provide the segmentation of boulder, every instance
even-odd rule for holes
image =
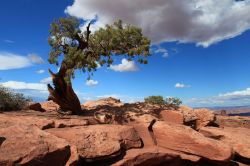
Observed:
[[[181,106],[179,109],[182,113],[184,117],[184,124],[192,127],[193,129],[198,130],[202,127],[214,124],[215,120],[215,115],[213,111],[205,108],[197,109],[193,109],[189,107],[185,106]]]
[[[203,135],[188,127],[181,125],[170,123],[163,122],[157,121],[153,127],[154,135],[155,138],[158,146],[162,148],[169,149],[181,152],[188,154],[199,156],[206,159],[211,161],[224,162],[230,160],[232,157],[232,152],[231,147],[220,142],[209,138],[204,137]]]
[[[186,106],[182,105],[184,106],[180,106],[179,109],[182,114],[183,114],[184,118],[184,123],[193,122],[191,121],[196,121],[197,119],[197,117],[195,113],[193,108]]]
[[[2,139],[3,137],[3,142],[1,143],[0,150],[0,165],[4,166],[11,165],[30,165],[41,166],[45,165],[52,166],[56,165],[59,166],[64,166],[70,156],[70,146],[66,141],[46,132],[45,132],[34,126],[30,126],[18,124],[19,125],[14,125],[3,128],[0,128],[0,134]]]
[[[39,103],[34,102],[30,102],[29,104],[28,102],[28,107],[27,105],[25,109],[27,109],[41,112],[45,112],[46,110],[42,108],[41,104]]]
[[[94,101],[88,101],[83,104],[83,107],[87,109],[94,109],[98,107],[106,106],[113,107],[118,107],[123,106],[123,103],[118,99],[114,99],[116,98],[108,97],[110,98],[105,98]]]
[[[72,146],[76,146],[78,154],[83,160],[87,162],[91,162],[99,160],[114,158],[121,155],[123,151],[128,149],[135,148],[141,148],[142,144],[141,140],[134,128],[130,126],[114,125],[90,125],[92,126],[87,126],[67,128],[60,129],[60,128],[49,129],[46,131],[56,136],[67,140]]]
[[[250,130],[250,117],[236,116],[224,116],[216,115],[216,120],[215,122],[218,126],[223,127],[238,127],[249,128]]]
[[[198,130],[203,127],[207,126],[211,124],[212,125],[214,123],[215,119],[215,115],[213,111],[205,108],[200,108],[202,109],[194,109],[194,112],[197,118],[196,123],[196,129]]]
[[[234,151],[236,156],[238,156],[242,160],[248,162],[249,165],[250,161],[250,129],[244,128],[232,128],[228,127],[221,129],[223,128],[207,127],[203,127],[205,128],[201,128],[199,132],[203,134],[204,136],[218,140],[219,140],[223,143],[228,145],[232,147]]]
[[[59,105],[52,101],[48,101],[46,102],[42,102],[40,103],[42,108],[47,111],[58,111],[59,109]]]
[[[184,120],[184,116],[183,115],[180,111],[168,110],[162,110],[160,113],[160,115],[161,119],[167,122],[169,122],[179,124],[183,124]]]

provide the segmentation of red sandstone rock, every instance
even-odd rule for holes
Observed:
[[[238,156],[244,160],[248,160],[246,161],[250,162],[250,129],[244,128],[231,128],[227,127],[222,129],[223,128],[207,127],[203,127],[205,128],[201,128],[199,132],[203,134],[204,136],[219,140],[223,143],[228,145],[232,147],[236,154]]]
[[[217,114],[215,123],[221,127],[236,127],[249,128],[250,130],[250,117],[236,116],[222,116],[218,115]]]
[[[208,109],[203,108],[199,109],[193,109],[189,107],[185,106],[182,106],[178,109],[183,113],[184,119],[184,124],[188,125],[197,130],[198,130],[202,127],[207,126],[215,122],[215,115],[213,111]]]
[[[48,101],[46,102],[42,102],[40,103],[42,108],[47,111],[57,111],[59,109],[59,105],[52,101]]]
[[[44,112],[47,111],[43,109],[40,103],[30,102],[27,107],[27,108],[24,109],[28,109],[36,111]]]
[[[0,147],[0,166],[15,165],[31,165],[44,166],[42,165],[53,166],[55,165],[60,166],[64,166],[70,156],[70,149],[69,145],[66,141],[41,130],[33,126],[29,126],[18,124],[19,125],[5,126],[4,128],[0,127],[0,134],[3,139],[3,141]]]
[[[212,139],[206,138],[201,134],[195,131],[188,127],[171,123],[161,122],[156,122],[153,128],[154,133],[158,146],[163,148],[170,149],[188,154],[199,156],[213,161],[227,161],[231,159],[232,155],[232,151],[230,147],[229,146]]]
[[[160,112],[160,115],[161,117],[164,121],[178,124],[183,124],[184,120],[184,116],[183,115],[180,111],[168,110],[164,110]]]
[[[41,128],[39,129],[43,129],[54,128],[55,126],[55,125],[54,121],[43,117],[29,116],[20,116],[0,114],[0,127],[2,128],[14,125],[19,125],[34,126]]]
[[[134,148],[138,148],[142,146],[142,143],[140,138],[133,127],[117,125],[91,125],[93,126],[81,127],[77,127],[58,129],[60,128],[50,129],[46,131],[50,133],[66,140],[73,146],[76,146],[79,156],[87,161],[93,161],[103,159],[112,158],[117,156],[121,154],[122,148],[127,149]]]
[[[215,119],[215,115],[213,111],[205,108],[200,108],[202,109],[194,109],[194,112],[197,118],[196,125],[196,129],[198,130],[203,127],[207,126],[212,123],[214,123]]]
[[[84,107],[88,109],[93,109],[99,106],[104,106],[119,107],[123,105],[123,103],[118,99],[114,99],[116,98],[108,97],[110,98],[105,98],[94,101],[88,101],[83,104]]]

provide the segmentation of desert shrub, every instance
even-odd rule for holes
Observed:
[[[3,111],[19,110],[23,108],[27,105],[30,100],[31,102],[31,100],[24,97],[24,95],[20,93],[16,93],[7,88],[3,87],[0,84],[0,110]]]
[[[182,103],[182,102],[179,98],[173,97],[168,97],[170,98],[166,98],[165,103],[167,106],[177,109]]]
[[[182,104],[182,102],[179,98],[173,97],[166,98],[165,101],[163,97],[164,96],[149,96],[145,98],[144,99],[144,100],[146,103],[157,104],[162,106],[169,107],[176,109]]]
[[[165,103],[164,98],[161,96],[149,96],[145,98],[144,97],[144,101],[147,103],[155,104],[164,105]]]

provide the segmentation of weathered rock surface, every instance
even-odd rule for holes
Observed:
[[[104,106],[119,107],[123,105],[123,103],[118,99],[114,99],[116,98],[108,97],[110,98],[105,98],[94,101],[88,101],[83,104],[83,107],[89,109],[94,109],[98,107],[99,106]]]
[[[0,147],[0,166],[15,165],[34,165],[41,166],[45,165],[52,166],[56,165],[60,166],[64,166],[70,156],[70,147],[68,143],[64,140],[45,132],[34,126],[27,126],[19,124],[17,125],[13,125],[2,127],[1,124],[0,133],[1,137],[3,141]]]
[[[219,140],[223,143],[228,145],[232,147],[234,151],[236,156],[237,156],[242,159],[240,160],[247,161],[250,165],[250,129],[244,128],[231,128],[227,127],[222,129],[223,128],[207,127],[203,127],[205,128],[201,128],[199,132],[203,134],[204,136],[218,140]]]
[[[160,112],[160,116],[164,121],[178,124],[183,124],[184,120],[184,115],[179,111],[167,110],[163,110]]]
[[[40,103],[42,108],[47,111],[57,111],[59,109],[59,105],[52,101],[48,101],[46,102],[42,102]]]
[[[192,163],[191,161],[186,160],[182,160],[180,156],[177,154],[171,153],[166,151],[162,151],[157,148],[145,148],[143,149],[134,149],[127,151],[127,153],[122,160],[112,165],[113,166],[146,166],[161,165],[176,166],[180,166]]]
[[[201,134],[195,131],[188,127],[171,123],[161,122],[156,122],[153,128],[155,139],[156,137],[157,145],[160,147],[177,151],[193,155],[200,156],[200,157],[208,159],[212,161],[227,161],[231,159],[232,155],[232,151],[230,147],[229,146],[212,139],[206,138]]]
[[[41,104],[39,103],[34,102],[30,102],[30,104],[29,102],[25,109],[28,109],[36,111],[45,112],[46,110],[42,108]]]
[[[46,118],[44,118],[33,116],[18,116],[12,115],[0,114],[0,125],[2,128],[5,127],[17,125],[34,126],[35,126],[41,129],[46,129],[55,127],[55,125],[54,121]]]
[[[216,120],[215,122],[218,126],[223,127],[238,127],[249,128],[250,130],[250,117],[236,116],[222,116],[218,115],[216,116]]]
[[[86,161],[93,161],[103,159],[112,158],[116,157],[120,155],[124,149],[137,148],[141,148],[142,144],[141,140],[137,133],[133,127],[117,125],[91,125],[93,126],[81,127],[76,127],[60,129],[49,129],[46,131],[56,136],[66,140],[72,145],[77,147],[77,151],[80,157]]]
[[[196,129],[198,130],[202,127],[208,126],[209,125],[213,123],[214,123],[215,119],[215,115],[213,111],[205,108],[200,108],[202,109],[194,109],[194,112],[197,118],[196,123]]]
[[[215,115],[213,111],[208,109],[203,108],[201,109],[193,109],[189,107],[185,106],[181,106],[179,109],[180,113],[181,111],[184,117],[184,124],[188,125],[197,130],[198,130],[202,127],[207,126],[214,123],[215,121]]]
[[[41,163],[59,165],[52,162],[59,160],[64,162],[58,164],[60,165],[72,166],[83,165],[124,165],[128,166],[141,165],[145,166],[158,165],[163,165],[178,166],[187,165],[208,166],[212,165],[231,166],[244,163],[247,164],[249,160],[248,144],[250,143],[243,139],[243,143],[227,143],[221,138],[228,137],[221,134],[213,134],[209,139],[195,130],[203,131],[204,126],[209,126],[213,121],[213,113],[206,109],[201,109],[197,110],[183,106],[178,110],[171,112],[162,107],[145,103],[134,103],[121,106],[114,106],[104,105],[104,107],[94,106],[94,110],[85,108],[86,116],[58,115],[54,109],[47,109],[46,112],[41,112],[29,110],[14,112],[6,112],[0,113],[0,166],[5,165],[15,162],[21,165],[35,165]],[[101,113],[111,115],[112,119],[111,124],[100,124],[94,115],[97,110]],[[239,130],[237,136],[229,136],[234,141],[244,136],[248,140],[250,135],[241,135],[241,133],[249,133],[248,128],[243,130]],[[9,149],[14,151],[16,146],[18,151],[8,157],[1,154]],[[194,130],[187,126],[182,125],[181,121],[185,123],[192,121],[195,125]],[[152,120],[157,120],[151,131],[148,127]],[[234,161],[230,161],[234,150],[235,156]],[[122,122],[123,125],[114,125],[114,122]],[[233,129],[227,132],[237,133]]]

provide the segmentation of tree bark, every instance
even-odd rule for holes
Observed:
[[[60,110],[63,112],[71,112],[69,113],[78,115],[82,114],[82,110],[81,107],[80,102],[72,87],[72,86],[71,82],[67,83],[65,80],[66,73],[66,69],[62,65],[58,73],[54,74],[50,69],[49,72],[52,78],[53,82],[54,88],[49,84],[47,85],[50,96],[49,94],[48,100],[52,100],[60,106]]]

